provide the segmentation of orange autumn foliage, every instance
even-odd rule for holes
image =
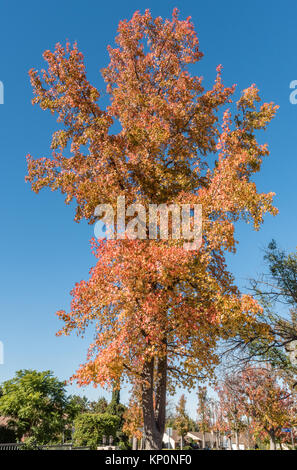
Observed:
[[[226,268],[224,251],[235,251],[234,223],[241,219],[252,223],[258,229],[266,212],[277,213],[272,203],[273,193],[259,193],[251,177],[260,170],[263,157],[268,155],[267,146],[258,144],[255,131],[265,128],[274,115],[277,107],[271,103],[259,105],[260,98],[255,84],[243,91],[233,117],[231,109],[236,86],[224,87],[222,80],[222,67],[218,66],[215,82],[210,90],[204,90],[201,76],[191,75],[188,66],[199,63],[203,55],[191,19],[180,20],[176,8],[170,21],[152,17],[148,10],[143,14],[136,12],[130,21],[120,21],[115,48],[109,47],[110,63],[102,72],[110,102],[106,109],[100,109],[100,92],[88,82],[82,54],[76,45],[63,47],[58,43],[54,52],[46,51],[44,57],[48,64],[47,71],[29,71],[35,95],[33,102],[57,115],[62,128],[54,133],[51,146],[53,157],[36,159],[28,155],[28,180],[37,193],[44,187],[62,191],[67,201],[76,200],[76,221],[84,218],[93,224],[95,207],[100,203],[110,203],[116,211],[117,196],[125,195],[127,203],[156,204],[201,204],[203,209],[203,244],[199,250],[184,251],[181,240],[101,240],[91,242],[97,261],[91,270],[89,280],[78,283],[72,291],[73,299],[70,312],[59,311],[58,315],[64,322],[63,335],[75,330],[82,334],[92,322],[95,326],[95,338],[86,361],[73,377],[81,384],[96,383],[104,386],[124,379],[155,390],[155,384],[168,382],[171,391],[178,382],[191,389],[199,373],[210,375],[218,361],[216,350],[218,340],[254,326],[254,318],[261,308],[250,296],[241,296]],[[121,130],[113,132],[115,122]],[[219,118],[221,108],[223,112],[222,123]]]

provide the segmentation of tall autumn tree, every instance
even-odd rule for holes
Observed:
[[[219,338],[235,334],[239,326],[248,328],[260,307],[248,296],[241,297],[225,264],[224,251],[235,252],[234,223],[240,219],[252,222],[258,230],[265,212],[275,213],[272,203],[273,194],[259,193],[251,176],[260,169],[263,157],[268,155],[267,147],[257,142],[255,131],[265,128],[274,115],[276,108],[272,103],[259,105],[260,98],[255,84],[244,90],[238,102],[235,117],[223,106],[231,104],[235,88],[223,86],[219,65],[213,88],[205,90],[200,76],[191,75],[188,67],[200,62],[202,55],[191,18],[181,21],[175,8],[171,19],[153,18],[148,10],[143,14],[136,12],[130,20],[120,21],[115,48],[109,47],[110,63],[102,72],[111,103],[104,110],[99,105],[99,92],[87,79],[82,55],[76,45],[63,47],[58,43],[54,52],[46,51],[47,70],[40,72],[31,69],[30,76],[35,95],[33,102],[57,114],[60,127],[52,136],[52,157],[35,159],[28,155],[28,180],[37,193],[44,187],[62,191],[67,202],[76,201],[76,220],[85,219],[95,222],[94,210],[99,203],[110,204],[116,213],[118,196],[125,196],[126,203],[142,204],[148,212],[148,204],[201,204],[203,208],[203,243],[200,249],[184,250],[182,239],[156,240],[126,240],[123,230],[115,240],[95,240],[91,243],[98,263],[90,270],[90,280],[78,283],[72,291],[73,299],[70,313],[58,312],[65,325],[61,333],[69,334],[73,330],[83,333],[90,323],[96,324],[95,337],[86,362],[74,376],[78,383],[117,386],[126,379],[140,389],[147,448],[161,448],[165,423],[166,389],[172,391],[176,382],[192,388],[198,378],[211,374],[218,361],[216,346]],[[121,129],[114,133],[116,121]],[[221,124],[218,118],[224,110]]]

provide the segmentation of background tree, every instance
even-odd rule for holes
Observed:
[[[204,386],[199,386],[197,395],[198,397],[198,403],[197,414],[198,416],[197,423],[199,430],[202,434],[202,448],[205,449],[205,433],[210,431],[211,423],[211,414],[210,403],[208,399],[207,392],[207,388]]]
[[[243,409],[240,405],[240,395],[239,391],[241,385],[239,377],[234,375],[225,376],[223,381],[218,388],[217,391],[219,398],[219,405],[222,419],[225,423],[225,430],[231,431],[235,434],[236,444],[236,449],[239,450],[239,440],[240,432],[244,430],[248,426],[244,418],[246,418],[243,414]]]
[[[175,426],[175,428],[178,432],[181,438],[181,449],[183,448],[184,442],[184,438],[189,430],[190,430],[190,426],[191,426],[189,417],[186,411],[186,399],[184,394],[182,394],[180,398],[176,407],[176,414],[174,422]]]
[[[85,412],[89,411],[90,405],[90,403],[87,397],[86,396],[72,395],[69,400],[69,407],[70,405],[73,409],[73,414],[76,415],[76,414]]]
[[[241,407],[242,413],[251,418],[251,423],[253,430],[255,436],[268,437],[270,441],[270,449],[275,451],[277,441],[280,437],[282,428],[295,426],[296,420],[296,416],[293,405],[294,403],[293,397],[286,385],[279,382],[276,373],[271,368],[257,367],[247,367],[240,375],[240,380],[236,381],[237,385],[237,391],[236,396],[238,399],[238,406]]]
[[[248,340],[244,340],[239,336],[228,341],[227,350],[234,353],[235,365],[253,362],[263,362],[268,363],[275,369],[281,373],[293,389],[296,385],[297,375],[297,259],[297,252],[287,253],[283,250],[279,249],[274,239],[268,246],[264,254],[264,260],[268,269],[256,279],[251,280],[251,289],[254,297],[259,301],[263,308],[259,319],[261,323],[265,322],[270,334],[263,337],[259,330],[253,332]]]
[[[69,408],[69,401],[66,395],[65,384],[54,377],[51,371],[38,372],[34,370],[21,370],[16,372],[14,379],[3,382],[2,387],[3,394],[0,399],[0,415],[9,417],[8,426],[15,431],[19,440],[23,437],[34,438],[36,443],[45,444],[61,435],[67,423]]]
[[[166,428],[171,427],[169,428],[176,429],[176,425],[177,413],[176,404],[175,407],[172,401],[172,403],[168,401],[167,403],[166,410]],[[188,422],[188,431],[198,431],[197,423],[196,423],[194,419],[190,418],[189,414],[188,416],[187,414]]]
[[[132,439],[134,437],[139,440],[143,438],[143,413],[142,411],[140,391],[134,388],[130,397],[129,404],[124,413],[123,418],[124,419],[123,432]]]
[[[124,431],[123,427],[125,423],[125,414],[127,407],[120,402],[120,389],[115,386],[112,392],[112,397],[110,402],[107,408],[107,413],[108,413],[119,418],[119,428],[117,432],[117,438],[119,441],[119,446],[122,450],[130,448],[129,441],[129,435]]]
[[[175,412],[176,408],[172,399],[167,399],[166,406],[166,428],[169,427],[174,427]]]
[[[266,145],[258,145],[254,131],[265,128],[274,115],[276,108],[272,103],[256,106],[260,100],[257,88],[253,85],[245,90],[238,102],[235,117],[226,109],[220,125],[218,111],[231,102],[235,87],[224,87],[219,66],[214,86],[205,92],[201,77],[191,75],[188,68],[203,58],[191,19],[179,20],[176,8],[171,19],[153,18],[148,10],[143,15],[136,11],[130,21],[120,21],[115,48],[109,47],[110,63],[103,71],[111,104],[104,111],[98,106],[99,91],[87,81],[82,55],[76,47],[57,45],[54,52],[47,51],[43,54],[49,68],[40,75],[32,69],[30,75],[35,95],[33,102],[57,115],[62,127],[54,133],[52,143],[53,157],[35,160],[28,155],[28,180],[36,192],[46,186],[65,194],[67,203],[74,199],[77,203],[76,220],[84,218],[92,223],[95,219],[94,210],[99,203],[109,203],[116,213],[118,195],[125,196],[127,204],[140,203],[147,209],[149,204],[201,204],[203,208],[203,243],[200,249],[184,251],[183,240],[124,240],[103,240],[92,245],[98,262],[91,271],[90,280],[76,284],[70,313],[58,312],[65,325],[63,334],[76,328],[81,334],[90,323],[97,323],[95,342],[85,363],[74,376],[80,384],[112,385],[126,379],[140,388],[147,448],[161,448],[165,423],[166,389],[172,391],[176,382],[190,388],[205,375],[210,375],[218,361],[216,346],[219,338],[233,336],[240,326],[246,332],[259,308],[250,296],[241,296],[226,268],[224,250],[235,252],[234,223],[239,219],[250,220],[258,230],[265,212],[276,213],[272,205],[273,194],[258,193],[251,176],[261,168],[262,159],[268,152]],[[117,121],[120,125],[119,133],[114,133],[111,127]]]
[[[228,426],[226,421],[224,418],[223,410],[221,407],[220,401],[216,400],[217,401],[213,401],[213,405],[214,409],[213,412],[212,429],[215,434],[216,438],[216,448],[218,449],[222,447],[222,436],[226,435],[228,431]]]
[[[258,342],[253,352],[258,352],[257,345],[261,354],[265,359],[270,361],[272,365],[285,373],[287,379],[289,378],[292,385],[296,385],[297,369],[297,252],[287,253],[283,250],[279,249],[274,239],[268,246],[265,252],[264,259],[268,268],[268,273],[263,274],[260,279],[251,281],[254,295],[258,297],[266,310],[266,317],[273,333],[274,341],[269,345],[265,339]]]
[[[124,405],[120,403],[120,391],[118,388],[114,387],[112,394],[111,402],[109,404],[107,408],[107,412],[113,415],[119,416],[121,424],[123,424],[123,416],[126,409]]]
[[[108,402],[106,398],[104,397],[100,397],[97,401],[93,401],[90,403],[89,410],[90,411],[94,413],[103,413],[107,412],[108,406]]]

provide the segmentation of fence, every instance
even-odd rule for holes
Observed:
[[[33,450],[90,450],[90,447],[86,446],[75,446],[71,443],[67,444],[63,444],[47,445],[38,445],[34,446]],[[22,448],[26,449],[26,445],[23,443],[1,443],[0,446],[0,451],[17,450],[22,450]]]
[[[25,445],[22,443],[1,443],[0,446],[0,451],[3,450],[21,450],[21,448]]]

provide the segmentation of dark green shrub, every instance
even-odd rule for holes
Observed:
[[[77,446],[89,446],[93,449],[102,444],[102,440],[103,436],[106,436],[108,442],[109,436],[113,436],[114,440],[116,439],[116,435],[120,427],[120,418],[107,413],[97,414],[85,413],[77,416],[74,422],[74,444]]]

